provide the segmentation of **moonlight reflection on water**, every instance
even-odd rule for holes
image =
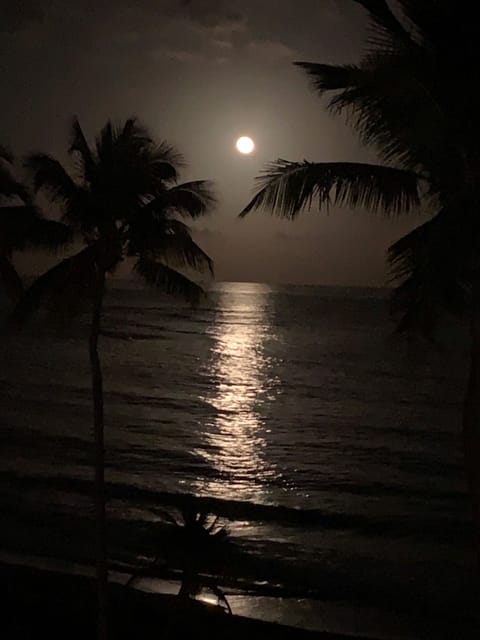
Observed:
[[[245,285],[240,291],[229,289],[220,292],[219,313],[211,332],[215,339],[210,366],[212,374],[216,382],[212,396],[204,398],[216,411],[215,420],[205,428],[205,449],[200,453],[218,473],[218,479],[208,481],[208,493],[227,499],[256,500],[264,493],[266,481],[279,476],[275,466],[268,462],[265,452],[267,445],[268,426],[265,422],[265,412],[258,409],[274,399],[274,392],[278,382],[274,374],[272,361],[265,352],[265,341],[272,336],[273,328],[270,321],[271,312],[268,306],[268,286],[253,283]]]

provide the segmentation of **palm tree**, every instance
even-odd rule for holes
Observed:
[[[74,255],[62,261],[38,279],[18,303],[12,317],[13,323],[22,323],[35,308],[47,301],[55,308],[68,306],[69,313],[83,299],[88,298],[92,303],[89,349],[92,383],[95,447],[95,505],[97,528],[97,545],[98,633],[100,638],[106,638],[107,575],[106,520],[104,464],[104,418],[103,385],[98,349],[106,279],[123,261],[128,260],[134,271],[148,283],[170,294],[179,294],[192,301],[197,300],[202,292],[202,288],[176,268],[208,269],[213,273],[211,260],[192,239],[189,229],[181,218],[196,218],[206,213],[215,202],[208,182],[198,181],[177,184],[178,171],[183,158],[167,143],[155,144],[148,131],[131,118],[118,128],[108,122],[101,131],[94,146],[89,145],[77,119],[72,124],[70,150],[75,162],[75,174],[71,176],[58,160],[44,154],[31,155],[25,164],[33,175],[35,191],[41,190],[62,208],[63,219],[83,242],[83,248]]]
[[[39,211],[33,204],[26,188],[13,177],[12,170],[13,157],[5,147],[0,146],[0,280],[7,295],[12,302],[16,302],[20,297],[23,291],[23,283],[12,262],[12,255],[14,251],[23,250],[28,246],[56,250],[69,240],[69,230],[64,224],[44,218]],[[16,200],[16,204],[3,204]]]
[[[180,599],[187,601],[198,598],[205,589],[209,590],[217,597],[218,605],[231,615],[232,611],[226,596],[218,584],[215,575],[204,575],[218,569],[221,564],[223,555],[227,552],[230,541],[230,535],[228,529],[219,523],[219,517],[210,514],[205,510],[198,510],[192,505],[184,505],[179,511],[179,518],[161,509],[156,509],[156,515],[160,516],[161,520],[171,526],[170,560],[174,566],[178,566],[182,572],[181,586],[178,595]],[[147,570],[133,574],[126,585],[132,587],[139,578],[154,575],[161,563],[161,554],[157,553],[153,558]]]
[[[473,504],[480,556],[480,221],[478,214],[480,199],[480,96],[477,90],[476,66],[479,50],[479,33],[472,3],[447,0],[425,3],[414,0],[398,0],[395,13],[386,0],[352,0],[367,9],[370,25],[367,50],[359,64],[339,66],[301,62],[297,63],[310,77],[320,95],[330,94],[329,109],[335,114],[344,114],[366,144],[375,148],[384,164],[286,162],[281,160],[272,164],[258,180],[258,192],[240,215],[259,209],[265,209],[292,220],[316,201],[320,208],[330,204],[359,206],[393,215],[416,209],[431,216],[428,220],[394,244],[389,251],[392,274],[398,285],[393,296],[393,310],[402,314],[398,330],[432,331],[439,316],[446,311],[466,315],[470,322],[471,362],[463,415],[463,436],[466,471]]]

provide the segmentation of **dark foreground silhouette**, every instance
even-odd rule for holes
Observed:
[[[291,639],[345,640],[345,636],[304,631],[272,623],[261,622],[226,614],[222,608],[183,598],[142,592],[116,584],[109,584],[109,637],[115,639],[148,638],[246,638],[253,640],[258,638]],[[68,575],[36,569],[0,564],[0,577],[2,584],[7,587],[3,599],[2,632],[6,638],[19,638],[26,639],[44,637],[51,639],[60,638],[79,639],[94,638],[96,630],[96,613],[95,584],[92,578]]]
[[[203,591],[209,590],[217,597],[218,605],[231,614],[232,610],[225,594],[218,584],[214,576],[205,576],[203,570],[205,566],[216,567],[222,566],[222,556],[229,552],[229,532],[227,528],[219,523],[219,517],[208,513],[208,511],[198,511],[190,506],[186,506],[180,510],[180,515],[178,519],[170,513],[162,510],[157,513],[173,527],[173,535],[176,539],[178,551],[176,561],[181,570],[181,584],[178,597],[190,599],[200,596]],[[133,586],[138,579],[163,566],[161,553],[157,553],[147,569],[133,574],[126,586]]]

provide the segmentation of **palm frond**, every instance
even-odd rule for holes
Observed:
[[[204,215],[210,212],[217,201],[213,192],[211,181],[199,180],[181,184],[171,188],[162,195],[158,200],[158,204],[166,209],[172,210],[181,215],[192,218],[196,218]]]
[[[78,119],[75,117],[72,122],[71,129],[71,140],[69,150],[70,154],[74,154],[78,157],[79,163],[79,170],[83,178],[89,182],[91,182],[94,178],[96,167],[96,160],[84,134]]]
[[[75,255],[63,260],[37,279],[25,292],[14,309],[9,319],[9,325],[13,328],[19,328],[36,312],[43,306],[52,308],[58,314],[72,315],[77,312],[84,302],[92,298],[96,281],[98,253],[96,245],[90,245]]]
[[[98,161],[95,179],[90,186],[103,200],[108,192],[108,208],[118,216],[127,218],[143,203],[164,193],[169,185],[176,182],[179,158],[173,148],[165,144],[155,145],[148,131],[132,119],[127,121],[122,127],[116,127],[110,122],[103,128],[96,142]]]
[[[380,211],[387,214],[396,214],[408,212],[419,204],[419,179],[415,173],[385,166],[356,163],[312,163],[305,161],[301,163],[279,160],[267,167],[263,175],[256,179],[260,189],[251,201],[239,215],[243,217],[253,210],[263,209],[288,219],[294,219],[303,209],[309,209],[316,200],[320,209],[331,204],[352,207],[364,207],[374,212]]]
[[[10,254],[14,250],[20,250],[25,248],[29,243],[29,233],[39,217],[37,210],[31,206],[6,206],[0,208],[0,235],[3,252]]]
[[[125,143],[129,144],[134,140],[138,146],[149,146],[153,144],[153,140],[147,128],[142,125],[138,122],[137,118],[133,117],[126,120],[122,128],[118,132],[116,137],[120,143]]]
[[[163,521],[167,522],[167,523],[176,527],[179,527],[179,524],[173,515],[163,509],[155,508],[154,511],[155,515],[159,516]]]
[[[183,238],[178,235],[172,235],[163,238],[156,246],[156,252],[162,257],[166,264],[176,267],[187,267],[200,272],[207,271],[214,277],[214,268],[212,259],[195,243],[191,237],[187,237]]]
[[[402,279],[410,276],[413,270],[418,264],[425,252],[424,257],[428,259],[428,252],[425,251],[428,245],[433,229],[437,222],[436,217],[417,227],[390,246],[388,250],[388,257],[393,281]]]
[[[28,191],[21,183],[17,181],[9,171],[0,165],[0,197],[3,198],[8,199],[16,197],[26,203],[30,202],[30,197]]]
[[[129,118],[123,125],[115,125],[110,119],[102,129],[96,140],[96,149],[98,157],[103,164],[107,166],[111,164],[113,160],[129,158],[138,157],[144,152],[149,151],[153,148],[153,141],[147,129],[139,124],[136,118]]]
[[[114,127],[113,142],[116,154],[124,154],[131,157],[135,156],[139,156],[145,153],[149,155],[154,147],[153,139],[150,133],[146,127],[140,124],[136,118],[131,118],[126,120],[123,126]]]
[[[168,265],[175,267],[188,267],[200,271],[208,270],[213,277],[213,260],[193,241],[189,227],[179,220],[162,215],[156,216],[148,204],[139,216],[131,223],[128,233],[128,245],[127,254],[132,257],[149,252],[156,254]]]
[[[26,206],[12,206],[0,208],[0,232],[3,250],[9,253],[15,250],[21,250],[29,246],[47,249],[55,251],[64,247],[73,240],[73,232],[71,228],[60,222],[44,218],[39,210],[31,205]]]
[[[394,14],[391,9],[387,0],[353,0],[366,9],[369,15],[370,21],[370,32],[369,45],[387,49],[391,49],[401,44],[408,44],[412,43],[410,34]]]
[[[114,128],[112,122],[109,120],[101,130],[95,141],[96,153],[100,163],[108,163],[112,157],[114,140]]]
[[[186,167],[186,162],[182,153],[173,145],[165,141],[162,141],[153,147],[151,151],[152,157],[156,158],[174,166],[180,169]]]
[[[208,522],[210,515],[207,511],[202,511],[197,514],[197,522],[200,527],[205,528]]]
[[[135,272],[144,279],[147,284],[157,287],[167,294],[177,295],[194,304],[198,302],[203,294],[203,289],[197,284],[182,274],[163,263],[157,257],[152,254],[143,254],[137,261],[134,266]]]
[[[64,223],[37,216],[33,222],[27,233],[27,239],[30,244],[36,247],[47,249],[53,251],[57,251],[64,248],[73,241],[74,236],[73,229]]]
[[[0,197],[7,198],[17,197],[26,203],[30,203],[30,197],[28,191],[20,182],[16,180],[12,173],[13,156],[7,148],[0,145]]]
[[[7,163],[10,164],[12,163],[14,158],[12,152],[5,146],[0,144],[0,160],[2,160]]]
[[[450,132],[448,123],[435,91],[435,87],[430,86],[434,71],[431,67],[431,59],[418,53],[396,54],[369,54],[360,67],[350,66],[341,67],[308,63],[299,63],[311,79],[316,90],[322,95],[333,91],[328,107],[334,114],[345,113],[348,121],[356,130],[365,144],[374,146],[387,164],[394,162],[403,167],[415,168],[424,165],[441,163],[445,157],[449,157],[449,165],[455,157],[454,151],[451,147],[448,154],[444,153]]]
[[[466,214],[462,215],[453,206],[443,208],[431,219],[417,227],[394,243],[388,250],[388,256],[392,274],[394,280],[402,279],[411,275],[415,268],[428,269],[437,273],[444,270],[458,273],[457,264],[466,264],[466,254],[457,250],[463,246],[466,251],[469,244],[464,242],[464,233],[472,234],[471,223]],[[474,246],[470,246],[470,251],[474,253]]]
[[[21,279],[15,268],[8,257],[5,255],[0,255],[0,287],[4,290],[10,301],[17,303],[23,292],[23,284]]]
[[[173,146],[164,141],[155,146],[153,145],[149,148],[147,156],[148,164],[153,176],[158,180],[167,184],[172,184],[176,182],[178,178],[178,171],[186,165],[182,154]]]
[[[320,94],[329,91],[343,90],[349,87],[356,86],[364,83],[367,72],[371,79],[371,74],[357,65],[337,65],[323,64],[299,61],[293,63],[305,71]]]
[[[468,3],[462,3],[461,10],[453,3],[448,0],[436,0],[434,8],[430,3],[419,2],[415,0],[398,0],[402,13],[414,31],[419,37],[424,45],[430,46],[440,42],[451,42],[452,35],[461,39],[469,29],[471,25],[476,23],[476,7]]]
[[[60,162],[48,155],[44,154],[33,154],[26,159],[25,166],[31,173],[33,177],[34,187],[36,192],[43,190],[49,195],[51,199],[62,204],[68,204],[75,200],[77,193],[77,186]]]
[[[423,334],[431,334],[439,315],[445,310],[451,313],[460,313],[465,310],[469,299],[471,282],[470,272],[478,254],[473,239],[469,244],[466,238],[475,238],[468,216],[459,216],[455,208],[444,208],[435,217],[416,228],[391,246],[388,255],[393,281],[399,283],[392,296],[392,312],[400,318],[398,329],[402,331],[420,330]]]

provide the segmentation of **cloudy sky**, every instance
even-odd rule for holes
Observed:
[[[386,282],[385,251],[389,243],[415,224],[414,219],[389,221],[358,211],[309,212],[291,224],[258,212],[241,221],[237,216],[252,194],[253,178],[268,161],[281,157],[291,160],[372,160],[375,156],[360,147],[351,131],[326,113],[321,101],[314,95],[305,76],[291,64],[294,59],[337,63],[357,61],[365,35],[365,16],[353,0],[130,0],[48,0],[33,2],[12,2],[0,9],[0,82],[3,92],[0,140],[21,155],[31,151],[45,151],[65,158],[68,122],[76,114],[87,132],[93,136],[106,120],[137,116],[159,137],[177,145],[190,162],[185,177],[214,179],[219,199],[217,211],[196,226],[196,238],[215,260],[218,280],[227,280],[358,285],[382,285]],[[240,156],[233,147],[237,136],[247,134],[256,141],[256,153],[250,156]],[[30,265],[38,268],[41,263],[37,257]]]

